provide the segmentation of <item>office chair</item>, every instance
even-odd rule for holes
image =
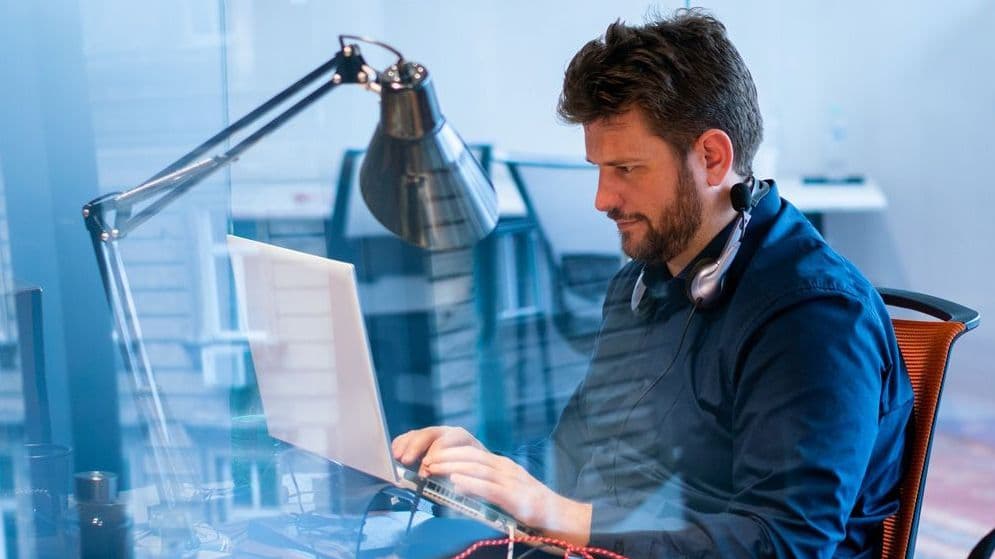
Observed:
[[[912,310],[939,319],[939,321],[892,318],[897,341],[910,377],[914,395],[913,419],[914,423],[913,437],[906,445],[906,471],[901,481],[899,511],[884,521],[881,559],[913,559],[920,511],[938,406],[952,345],[960,336],[976,327],[980,320],[978,312],[952,302],[924,294],[894,289],[878,288],[885,303],[891,307]]]
[[[593,206],[598,182],[598,167],[579,161],[535,159],[505,159],[501,161],[507,166],[513,182],[525,204],[527,213],[535,224],[540,248],[550,275],[553,325],[575,351],[587,357],[590,353],[601,324],[603,300],[611,279],[624,262],[614,224],[597,213]]]
[[[990,559],[995,553],[995,529],[993,529],[984,537],[980,540],[972,550],[967,559]]]

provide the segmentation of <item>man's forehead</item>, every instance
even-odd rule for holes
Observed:
[[[630,114],[624,115],[614,115],[584,125],[586,157],[587,161],[599,165],[615,165],[626,164],[664,157],[679,157],[680,155],[666,140],[649,127],[639,114]]]
[[[620,113],[605,116],[588,123],[589,125],[593,125],[605,127],[622,127],[630,125],[631,123],[626,113]]]
[[[641,121],[641,116],[637,114],[631,109],[620,113],[608,115],[594,120],[584,124],[585,129],[595,128],[608,129],[617,129],[628,128]]]
[[[630,107],[624,111],[599,118],[584,125],[584,133],[589,134],[603,134],[641,137],[650,136],[659,136],[659,134],[651,124],[644,111],[638,107]]]

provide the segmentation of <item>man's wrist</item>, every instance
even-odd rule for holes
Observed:
[[[581,503],[561,496],[552,492],[553,497],[547,505],[542,526],[539,526],[547,536],[565,541],[572,544],[582,546],[587,545],[590,538],[590,531],[593,507],[590,503]]]

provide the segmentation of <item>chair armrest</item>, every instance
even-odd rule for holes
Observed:
[[[965,332],[974,328],[980,323],[980,316],[977,311],[950,301],[921,293],[896,289],[879,287],[878,290],[887,305],[910,309],[929,315],[942,320],[959,322],[965,324]]]
[[[967,559],[989,559],[995,552],[995,528],[982,538],[970,553]]]

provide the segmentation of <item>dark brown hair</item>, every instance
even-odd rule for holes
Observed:
[[[749,176],[753,157],[762,139],[762,123],[755,85],[750,73],[738,52],[727,37],[724,24],[700,9],[681,9],[669,18],[664,18],[639,26],[630,26],[619,20],[609,26],[603,37],[589,42],[578,51],[567,68],[558,108],[559,115],[568,122],[583,124],[618,115],[635,106],[643,111],[654,131],[685,157],[701,133],[712,128],[723,130],[731,139],[735,154],[734,169],[741,176]]]

